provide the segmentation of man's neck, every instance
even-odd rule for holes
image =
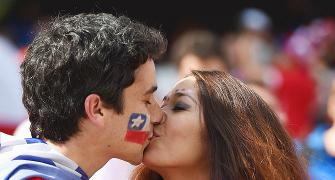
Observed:
[[[50,141],[47,140],[47,143],[56,150],[79,165],[80,168],[86,173],[89,178],[104,165],[106,164],[109,159],[102,154],[98,153],[100,152],[98,148],[94,144],[90,144],[86,141],[80,138],[74,137],[62,144],[57,143]]]

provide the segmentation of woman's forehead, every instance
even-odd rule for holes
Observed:
[[[193,76],[189,76],[189,77],[184,78],[177,82],[174,87],[168,94],[166,97],[169,98],[176,97],[176,95],[178,95],[182,94],[187,95],[193,97],[193,99],[197,99],[197,91],[196,80]]]
[[[173,91],[180,90],[180,89],[184,89],[195,90],[196,88],[196,81],[195,77],[191,76],[187,76],[189,77],[186,77],[180,80],[176,83],[174,88]]]

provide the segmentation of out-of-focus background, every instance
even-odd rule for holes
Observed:
[[[157,74],[159,89],[157,93],[157,99],[162,98],[179,78],[183,77],[193,69],[222,70],[230,73],[249,85],[253,89],[276,111],[282,123],[296,143],[298,152],[306,157],[308,164],[308,170],[313,179],[335,179],[335,147],[329,145],[335,142],[333,122],[335,118],[335,80],[335,1],[309,0],[287,0],[277,1],[255,0],[238,0],[226,2],[202,1],[135,1],[87,0],[60,0],[56,1],[36,0],[0,0],[0,132],[25,136],[29,132],[27,124],[23,123],[27,118],[27,114],[21,102],[22,90],[20,84],[19,66],[22,61],[27,47],[38,30],[38,24],[43,22],[54,16],[76,14],[84,12],[104,12],[116,15],[124,15],[159,29],[165,33],[169,43],[167,54],[157,64]],[[125,178],[132,167],[122,162],[116,162],[108,168],[120,168],[117,172],[119,179]],[[112,176],[106,171],[96,175],[91,179],[99,179]]]

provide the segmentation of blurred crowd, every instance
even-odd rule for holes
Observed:
[[[241,12],[238,21],[238,26],[234,31],[218,33],[205,28],[185,28],[169,45],[169,50],[166,58],[157,64],[158,86],[157,98],[160,100],[169,90],[176,81],[189,73],[192,69],[213,70],[220,70],[228,72],[245,82],[269,104],[275,110],[283,125],[295,141],[299,152],[306,160],[308,171],[312,179],[335,179],[335,126],[333,126],[335,119],[335,19],[329,18],[323,18],[315,19],[305,24],[300,25],[290,32],[282,34],[273,34],[271,18],[262,9],[248,8]],[[31,33],[34,26],[16,23],[0,28],[0,131],[10,134],[23,132],[28,133],[28,125],[24,126],[23,130],[16,129],[28,117],[21,101],[22,88],[20,84],[19,65],[23,58],[25,49],[33,36]],[[118,162],[109,167],[120,165],[125,168],[119,171],[118,177],[124,176],[133,169],[129,165]],[[93,179],[107,174],[109,170],[102,169]]]

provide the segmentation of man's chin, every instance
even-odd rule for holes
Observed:
[[[135,158],[130,161],[128,161],[129,163],[135,166],[141,164],[143,159],[143,154],[140,158],[136,158],[135,160]]]
[[[136,154],[134,154],[133,158],[131,158],[128,162],[133,165],[138,165],[142,163],[143,159],[143,148],[142,151]]]
[[[138,165],[142,163],[143,157],[143,153],[148,146],[149,142],[148,141],[144,143],[146,144],[140,144],[134,143],[128,148],[132,149],[131,152],[127,151],[129,152],[125,154],[124,153],[122,157],[118,157],[118,158],[128,162],[129,163],[133,165]]]

